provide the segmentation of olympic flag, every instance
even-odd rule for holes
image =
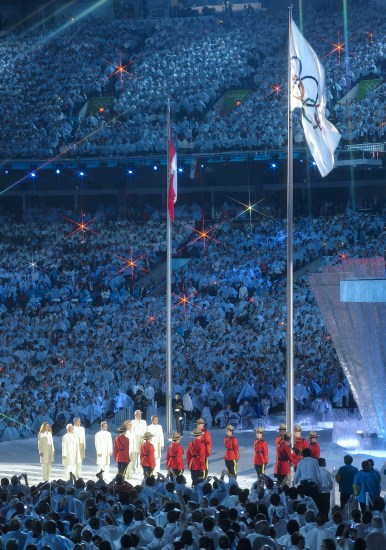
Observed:
[[[291,80],[289,84],[291,88],[290,98],[291,102],[291,110],[297,107],[302,108],[302,123],[307,143],[322,177],[326,176],[334,168],[334,152],[340,140],[340,133],[327,119],[325,115],[326,102],[325,85],[325,72],[315,52],[302,35],[295,23],[291,19],[289,41],[291,64]]]

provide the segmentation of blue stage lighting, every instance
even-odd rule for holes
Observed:
[[[156,165],[153,166],[154,171],[157,171],[158,170],[158,166]]]

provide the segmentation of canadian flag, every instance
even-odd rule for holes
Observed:
[[[168,147],[169,149],[169,175],[168,198],[168,208],[171,221],[174,222],[174,205],[177,199],[177,156],[175,148],[172,139],[169,139]]]

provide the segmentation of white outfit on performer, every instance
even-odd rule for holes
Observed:
[[[126,437],[129,441],[129,451],[130,461],[126,470],[125,478],[127,479],[131,479],[132,477],[134,464],[136,456],[135,453],[135,435],[133,430],[126,430],[125,435]]]
[[[101,468],[104,472],[103,478],[108,479],[109,477],[109,472],[110,458],[112,454],[113,450],[113,445],[111,433],[108,431],[102,429],[95,434],[95,446],[97,455],[96,462],[98,468],[98,472]]]
[[[143,437],[147,429],[147,425],[145,420],[139,419],[133,419],[132,422],[132,431],[134,434],[134,451],[133,470],[132,468],[133,473],[138,473],[143,474],[142,468],[140,465],[140,448],[143,442]]]
[[[86,444],[85,429],[83,426],[78,426],[74,425],[74,432],[77,437],[79,442],[80,462],[77,463],[76,472],[75,474],[77,478],[81,478],[82,476],[81,475],[82,463],[85,457]]]
[[[154,446],[155,450],[154,456],[155,458],[156,466],[153,473],[158,473],[160,470],[161,452],[164,447],[164,435],[162,426],[159,424],[153,424],[153,423],[147,426],[147,431],[153,434],[153,438],[150,439],[150,443]]]
[[[51,477],[51,473],[52,465],[54,458],[54,446],[52,434],[50,431],[40,432],[38,438],[38,448],[40,456],[40,462],[42,465],[42,481],[50,481]]]
[[[67,482],[70,478],[70,473],[76,475],[77,464],[81,461],[80,455],[79,442],[77,435],[73,432],[68,431],[62,438],[62,460],[65,472],[65,479]]]

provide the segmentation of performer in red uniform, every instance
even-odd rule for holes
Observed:
[[[285,483],[290,486],[291,478],[291,465],[296,457],[292,452],[290,446],[291,439],[291,435],[289,432],[285,432],[283,436],[283,440],[279,447],[278,445],[277,468],[277,472],[276,476],[279,484],[281,486]]]
[[[309,434],[310,443],[309,446],[311,450],[311,457],[316,459],[320,458],[321,450],[319,445],[317,441],[318,434],[314,431],[311,431]]]
[[[171,438],[172,444],[168,446],[167,450],[166,461],[166,468],[170,471],[176,476],[183,474],[184,468],[184,464],[183,460],[184,450],[180,443],[182,437],[178,432],[174,432]]]
[[[259,426],[256,430],[256,438],[254,442],[254,465],[258,478],[265,473],[265,468],[268,463],[268,447],[267,442],[263,438],[264,429]]]
[[[208,459],[209,457],[212,453],[212,441],[210,432],[206,429],[204,419],[200,418],[197,421],[197,428],[201,429],[202,433],[202,435],[201,440],[205,447],[205,465],[204,478],[206,478],[208,474]]]
[[[150,440],[153,436],[153,434],[147,431],[143,437],[144,441],[140,448],[140,463],[143,469],[144,473],[144,477],[146,478],[151,476],[156,464],[155,459],[154,446],[150,442]]]
[[[285,424],[280,424],[279,429],[279,435],[276,437],[275,442],[275,447],[276,453],[274,471],[274,477],[277,478],[278,471],[278,457],[280,445],[282,444],[283,440],[284,433],[285,433],[287,428]]]
[[[229,477],[237,478],[237,462],[240,457],[237,438],[234,437],[234,428],[231,424],[226,427],[226,436],[224,439],[225,453],[224,458]]]
[[[308,447],[308,441],[304,438],[302,437],[301,430],[301,426],[299,425],[295,425],[294,428],[294,432],[293,451],[296,458],[295,459],[293,463],[294,463],[294,469],[296,472],[297,465],[298,463],[303,457],[302,453],[303,449]]]
[[[117,463],[118,467],[118,472],[125,475],[128,465],[130,461],[130,450],[129,439],[125,436],[126,427],[121,427],[117,429],[122,433],[114,439],[114,458]]]
[[[197,479],[204,476],[205,464],[205,446],[201,439],[202,435],[202,431],[200,428],[196,428],[193,433],[195,439],[189,443],[186,456],[187,462],[188,467],[191,473],[192,485],[195,486],[197,482]]]

